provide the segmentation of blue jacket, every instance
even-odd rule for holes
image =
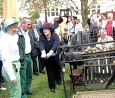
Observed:
[[[51,33],[51,38],[48,42],[46,36],[42,33],[40,36],[39,43],[40,47],[40,51],[45,50],[47,54],[50,50],[54,50],[52,51],[57,52],[59,44],[59,36],[55,33]]]

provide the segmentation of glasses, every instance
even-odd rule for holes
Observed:
[[[26,25],[31,26],[31,24],[28,24]]]

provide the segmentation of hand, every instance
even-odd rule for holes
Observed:
[[[12,81],[15,85],[17,82],[17,80],[12,80]]]
[[[41,56],[41,58],[46,58],[46,53],[43,49]]]
[[[48,52],[50,53],[47,53],[47,58],[49,58],[50,57],[52,53]]]

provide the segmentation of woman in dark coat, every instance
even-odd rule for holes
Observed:
[[[48,82],[49,86],[51,92],[55,92],[55,86],[56,88],[55,83],[56,83],[60,85],[61,83],[61,73],[60,68],[61,70],[60,66],[59,57],[57,50],[58,51],[59,42],[59,38],[57,34],[55,32],[54,34],[54,29],[52,25],[53,24],[48,23],[44,23],[43,26],[40,27],[40,31],[42,34],[40,36],[39,42],[41,54],[41,58],[44,58],[46,69],[48,78]],[[54,55],[55,54],[57,55]]]

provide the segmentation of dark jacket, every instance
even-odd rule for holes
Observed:
[[[18,42],[19,50],[20,60],[24,60],[25,56],[25,39],[23,35],[20,27],[19,26],[17,33],[19,36]],[[32,30],[30,29],[28,33],[30,38],[31,49],[33,49],[34,45],[34,40]]]
[[[29,34],[31,41],[30,39],[31,46],[31,50],[32,48],[31,53],[31,57],[35,57],[39,54],[37,54],[39,50],[39,43],[36,37],[35,36],[33,28],[30,28],[29,33]]]
[[[18,44],[19,50],[20,60],[24,60],[25,56],[25,39],[19,26],[17,33],[19,35]]]
[[[49,58],[48,60],[46,59],[46,62],[48,62],[50,58],[51,59],[51,62],[50,63],[52,63],[54,61],[56,62],[56,65],[60,66],[60,61],[59,61],[58,46],[59,46],[59,36],[56,33],[52,33],[50,41],[47,41],[46,37],[45,37],[45,35],[42,33],[42,35],[40,36],[40,39],[39,39],[40,51],[45,50],[47,54],[50,50],[53,50],[57,54],[56,56]],[[47,63],[46,64],[47,64]]]
[[[51,50],[53,50],[55,53],[57,51],[59,44],[59,38],[57,34],[56,33],[52,33],[50,41],[47,41],[47,40],[44,34],[42,33],[39,40],[40,47],[40,51],[45,50],[46,50],[46,54],[47,53]]]

